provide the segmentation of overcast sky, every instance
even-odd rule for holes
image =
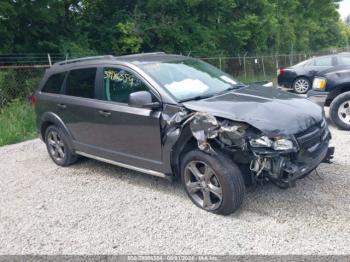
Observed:
[[[350,13],[350,0],[342,0],[344,1],[340,2],[339,8],[339,12],[342,18],[345,19]]]

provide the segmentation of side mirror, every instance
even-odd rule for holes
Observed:
[[[129,94],[128,105],[132,107],[145,108],[156,109],[160,107],[162,105],[158,102],[152,102],[152,96],[150,92],[146,91],[140,91],[136,92]]]

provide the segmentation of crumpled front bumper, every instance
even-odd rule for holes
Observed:
[[[329,163],[333,157],[334,151],[334,147],[329,147],[328,141],[321,145],[319,149],[310,156],[299,156],[296,162],[286,161],[284,167],[282,168],[286,175],[280,179],[286,183],[290,183],[296,180],[305,176],[315,169],[321,163]]]
[[[299,138],[300,149],[296,152],[288,153],[257,150],[253,151],[256,158],[251,163],[250,169],[256,177],[258,177],[265,174],[271,182],[282,188],[286,188],[293,185],[296,180],[304,177],[317,168],[320,163],[330,163],[333,157],[334,151],[334,147],[329,147],[329,143],[331,136],[327,127],[324,125],[316,135],[315,132],[305,134],[304,132]],[[307,135],[307,140],[304,139]]]

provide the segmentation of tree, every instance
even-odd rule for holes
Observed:
[[[36,52],[67,53],[78,56],[93,54],[121,54],[162,50],[167,52],[186,53],[190,52],[197,56],[209,56],[221,54],[234,55],[247,52],[252,53],[303,51],[319,50],[323,48],[348,45],[348,31],[340,21],[337,11],[338,0],[253,0],[247,1],[225,0],[121,0],[4,0],[0,2],[0,52]]]

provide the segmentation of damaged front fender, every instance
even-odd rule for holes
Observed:
[[[165,165],[172,162],[171,161],[174,149],[177,143],[181,140],[181,143],[187,143],[192,137],[197,141],[197,145],[199,149],[210,154],[216,154],[212,144],[214,141],[218,142],[223,146],[231,147],[232,146],[242,148],[246,146],[245,137],[249,125],[242,123],[236,123],[232,121],[226,120],[219,121],[216,117],[210,114],[202,112],[190,112],[186,110],[178,110],[176,113],[176,107],[168,107],[163,112],[163,135],[162,142],[164,146],[163,157]],[[183,134],[183,130],[191,131]],[[181,136],[186,137],[181,139],[180,140]],[[171,172],[168,168],[166,171]]]

